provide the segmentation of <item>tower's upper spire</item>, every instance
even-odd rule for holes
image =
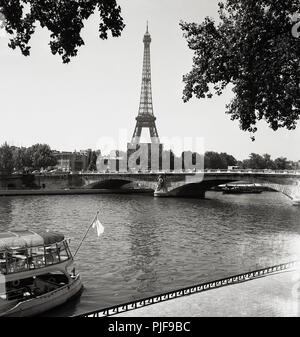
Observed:
[[[146,32],[144,36],[144,40],[142,41],[145,43],[149,43],[150,45],[151,41],[151,36],[148,29],[148,22],[147,20]]]

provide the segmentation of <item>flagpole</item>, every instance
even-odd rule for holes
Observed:
[[[99,213],[99,211],[97,211],[96,215],[91,223],[88,228],[85,234],[80,242],[80,243],[77,248],[73,256],[74,257],[75,257],[80,248],[88,233],[93,224],[97,218]]]

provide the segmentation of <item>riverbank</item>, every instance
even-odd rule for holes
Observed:
[[[29,195],[27,196],[40,195],[69,195],[100,194],[124,194],[149,193],[153,193],[153,191],[149,189],[59,189],[49,190],[45,189],[35,190],[27,190],[0,190],[0,197],[13,196],[24,196]]]

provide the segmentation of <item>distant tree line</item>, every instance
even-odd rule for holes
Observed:
[[[46,169],[46,168],[55,166],[57,164],[57,160],[54,154],[49,145],[45,144],[35,144],[28,148],[24,147],[20,147],[10,146],[5,142],[0,148],[0,174],[5,175],[11,174],[15,171],[24,173],[36,170]]]
[[[300,161],[296,162],[291,161],[284,157],[280,157],[273,160],[269,154],[264,154],[262,155],[254,153],[250,154],[248,159],[242,160],[238,160],[233,156],[224,152],[219,153],[212,151],[206,151],[204,157],[204,169],[226,169],[230,166],[237,166],[242,169],[260,169],[283,170],[295,170],[300,169]],[[170,157],[174,156],[173,152]],[[187,166],[186,169],[190,169]]]
[[[284,157],[280,157],[273,160],[269,154],[265,154],[261,155],[255,153],[251,153],[248,159],[242,160],[238,160],[231,155],[224,153],[219,153],[210,151],[205,153],[204,162],[204,167],[208,169],[226,169],[230,166],[237,166],[243,169],[260,169],[283,170],[293,170],[300,169],[300,161],[296,162],[290,161]]]
[[[293,170],[300,169],[300,161],[296,162],[290,161],[287,158],[283,157],[276,158],[275,160],[272,160],[270,155],[268,154],[260,155],[255,153],[251,153],[248,159],[242,161],[240,162],[239,160],[238,164],[241,168],[250,169],[261,169],[282,170]]]
[[[283,170],[295,170],[300,169],[300,161],[296,162],[291,161],[284,157],[280,157],[273,160],[269,154],[265,154],[261,155],[255,153],[251,153],[248,159],[242,160],[238,160],[233,156],[225,152],[220,153],[212,151],[208,151],[204,154],[204,169],[228,169],[229,166],[236,166],[242,169],[260,169]],[[173,170],[174,168],[174,160],[181,160],[187,154],[191,155],[191,152],[189,151],[182,152],[181,158],[175,156],[172,150],[170,151],[164,151],[165,154],[170,152],[170,169]],[[203,158],[200,154],[193,153],[192,157],[193,163],[191,164],[195,165],[195,158]],[[182,160],[182,167],[186,169],[190,169],[194,167],[185,167]]]
[[[57,165],[57,159],[53,151],[48,144],[36,144],[29,147],[20,147],[10,146],[5,142],[0,148],[0,175],[9,175],[14,172],[25,173],[31,172],[36,170],[40,171],[49,167],[53,167]],[[283,170],[293,170],[300,169],[300,161],[296,162],[291,161],[284,157],[280,157],[273,160],[269,154],[264,154],[262,155],[254,153],[250,154],[248,159],[242,160],[238,160],[233,156],[224,152],[219,153],[212,151],[207,151],[204,155],[204,169],[226,169],[230,166],[237,166],[242,169],[260,169]],[[92,171],[97,170],[96,162],[97,160],[97,152],[89,150],[88,155],[88,170]],[[181,158],[176,157],[174,153],[170,151],[170,169],[174,171],[174,164],[175,160],[182,160],[182,168],[189,169],[193,167],[184,167],[182,158],[186,155],[192,153],[188,151],[183,152]],[[193,163],[191,164],[195,165],[196,156],[193,152]],[[122,156],[126,154],[121,151],[120,152],[120,156],[122,152]],[[164,151],[166,155],[169,151]],[[197,154],[199,158],[201,155]]]

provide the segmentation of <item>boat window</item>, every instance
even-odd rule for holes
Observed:
[[[45,259],[44,252],[44,248],[43,246],[41,247],[33,247],[29,249],[28,253],[29,257],[28,256],[29,264],[29,268],[32,269],[40,268],[45,267]]]
[[[46,265],[48,265],[55,264],[60,262],[59,252],[58,251],[56,243],[55,245],[47,246],[45,246],[45,261]]]
[[[69,258],[72,258],[72,254],[68,244],[65,240],[65,245]]]
[[[72,255],[67,242],[65,241],[64,240],[64,244],[67,252],[68,258],[72,258]]]
[[[6,255],[6,264],[5,268],[7,273],[12,273],[26,270],[28,267],[27,250],[23,248],[24,249],[13,249],[7,252]]]
[[[68,260],[70,257],[69,258],[69,254],[68,250],[67,250],[64,242],[63,242],[59,244],[58,243],[58,247],[60,259],[62,261]]]
[[[0,274],[8,274],[20,272],[32,269],[36,269],[59,263],[62,261],[65,261],[73,257],[66,242],[61,242],[56,244],[45,246],[34,247],[26,248],[13,248],[9,250],[0,252]]]
[[[5,274],[6,272],[6,253],[4,252],[0,252],[0,273]]]

